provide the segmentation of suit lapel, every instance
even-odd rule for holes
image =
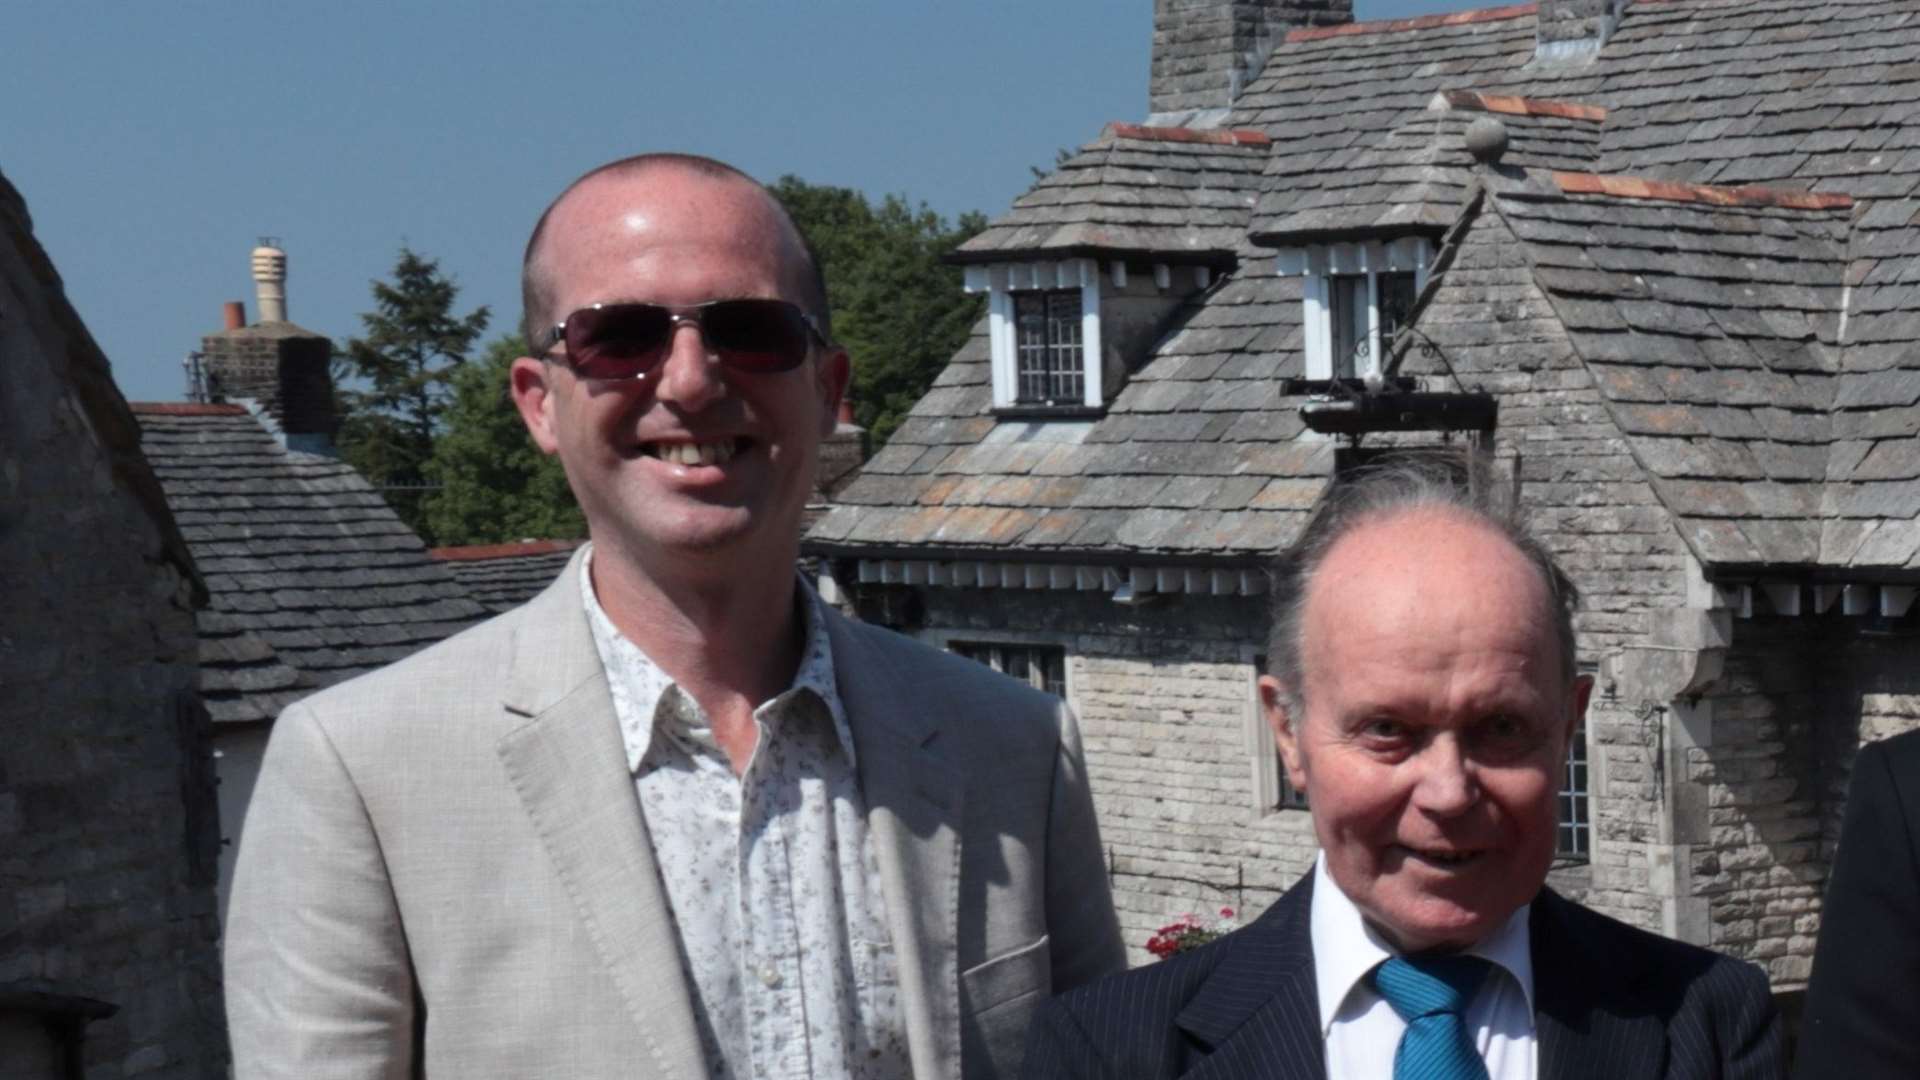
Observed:
[[[1175,1018],[1175,1023],[1205,1055],[1183,1076],[1191,1080],[1226,1080],[1241,1077],[1318,1079],[1325,1076],[1324,1044],[1320,1028],[1309,922],[1312,877],[1310,873],[1246,930],[1234,938],[1225,957]]]
[[[589,935],[631,1011],[660,1076],[705,1078],[706,1070],[681,965],[677,933],[637,801],[606,680],[582,607],[579,580],[582,558],[577,554],[564,575],[532,602],[517,632],[505,708],[516,725],[497,743],[497,753]]]
[[[891,651],[877,646],[844,617],[822,605],[832,646],[837,686],[849,718],[896,958],[914,1075],[922,1080],[956,1080],[960,1075],[959,995],[957,961],[958,895],[965,785],[960,771],[946,760],[939,740],[941,709],[921,698],[897,668]]]
[[[1609,925],[1595,920],[1592,927],[1582,929],[1569,924],[1574,905],[1544,888],[1530,915],[1539,1069],[1541,1080],[1607,1080],[1623,1076],[1646,1077],[1664,1075],[1668,1051],[1665,1027],[1651,1009],[1636,1007],[1638,980],[1659,974],[1640,970],[1637,951],[1629,948],[1610,948],[1605,936]]]

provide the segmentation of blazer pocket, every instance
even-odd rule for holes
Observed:
[[[964,1076],[1013,1076],[1017,1073],[1027,1029],[1036,1010],[1050,995],[1051,972],[1050,937],[1043,935],[1037,941],[968,969],[960,974],[962,1071]]]
[[[1002,1005],[1028,994],[1037,994],[1042,998],[1050,995],[1050,935],[1044,935],[1032,943],[988,960],[961,973],[960,978],[963,1013],[978,1017]]]

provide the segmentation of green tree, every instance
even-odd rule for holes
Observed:
[[[338,369],[361,387],[342,390],[343,417],[337,441],[344,459],[381,490],[396,513],[430,543],[438,541],[422,516],[427,477],[425,472],[449,397],[448,382],[490,320],[485,305],[461,317],[452,313],[459,286],[440,272],[437,260],[426,258],[402,245],[390,281],[371,282],[376,309],[361,316],[365,337],[351,339],[339,354]]]
[[[493,543],[532,539],[572,539],[586,536],[585,524],[557,459],[542,453],[529,437],[509,394],[509,368],[516,357],[527,354],[523,338],[516,333],[490,343],[480,359],[463,366],[453,375],[445,422],[425,471],[430,482],[437,485],[424,502],[425,520],[437,543],[451,545]]]
[[[789,174],[772,185],[772,191],[813,242],[825,273],[836,337],[852,354],[855,420],[868,429],[876,449],[883,444],[963,342],[983,311],[983,299],[963,292],[961,268],[943,263],[941,258],[986,227],[986,218],[978,213],[963,214],[952,224],[923,204],[916,207],[900,196],[888,195],[876,206],[857,190],[808,183]]]

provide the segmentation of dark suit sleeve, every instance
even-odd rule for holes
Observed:
[[[1093,808],[1077,724],[1069,707],[1059,706],[1061,736],[1055,764],[1047,841],[1046,880],[1046,914],[1050,942],[1052,991],[1057,994],[1126,968],[1126,957],[1111,896],[1103,852]]]
[[[1022,1080],[1052,1080],[1056,1078],[1095,1078],[1109,1075],[1095,1044],[1076,1020],[1064,1001],[1055,1000],[1042,1007],[1029,1031],[1021,1071]]]
[[[1717,1042],[1724,1050],[1724,1065],[1716,1074],[1728,1080],[1785,1080],[1787,1073],[1783,1034],[1766,975],[1751,964],[1724,961],[1716,965],[1706,978],[1717,1000],[1714,1012]]]
[[[1920,858],[1916,857],[1914,793],[1920,786],[1911,773],[1920,765],[1920,739],[1905,735],[1889,743],[1864,746],[1856,759],[1839,847],[1826,894],[1795,1074],[1799,1080],[1839,1077],[1855,1080],[1920,1077]]]

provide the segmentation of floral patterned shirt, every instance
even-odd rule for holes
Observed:
[[[847,720],[837,689],[830,646],[816,595],[801,581],[796,592],[806,632],[804,655],[790,687],[753,711],[759,740],[742,775],[736,777],[699,706],[612,624],[591,589],[591,551],[581,573],[583,600],[608,680],[644,819],[679,934],[701,1038],[713,1079],[848,1077],[857,1080],[903,1080],[911,1075],[895,956]]]

